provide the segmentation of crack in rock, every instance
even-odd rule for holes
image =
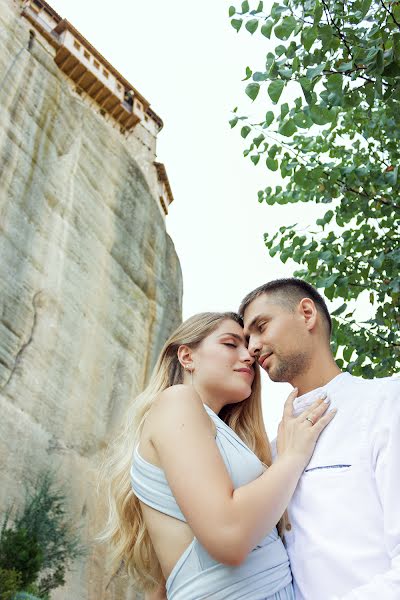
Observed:
[[[37,308],[37,299],[41,292],[41,290],[34,295],[32,299],[33,315],[33,319],[31,328],[29,336],[27,340],[21,347],[17,353],[9,376],[7,380],[0,390],[3,391],[7,387],[11,380],[19,364],[24,353],[29,346],[32,342],[37,325],[37,317],[38,313]]]

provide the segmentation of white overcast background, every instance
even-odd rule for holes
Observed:
[[[165,123],[158,139],[158,160],[165,163],[175,200],[167,218],[167,229],[174,242],[182,266],[184,287],[183,318],[201,311],[237,310],[240,301],[250,290],[271,279],[292,275],[294,266],[269,257],[263,242],[264,231],[273,232],[282,225],[298,222],[305,226],[314,222],[318,208],[310,205],[270,206],[258,203],[256,191],[278,182],[278,175],[267,170],[262,159],[256,168],[242,153],[245,146],[238,126],[232,131],[228,123],[233,107],[239,106],[239,114],[250,114],[254,108],[244,92],[245,85],[242,81],[247,64],[255,70],[262,70],[267,52],[277,44],[258,33],[252,36],[244,30],[237,34],[230,24],[228,9],[230,4],[241,5],[220,0],[203,0],[197,3],[178,0],[102,0],[49,0],[50,5],[63,17],[69,20],[147,100]],[[271,383],[265,374],[263,378],[263,402],[266,425],[269,436],[274,438],[285,400],[291,388],[288,384]],[[254,105],[262,113],[273,108],[264,89]]]

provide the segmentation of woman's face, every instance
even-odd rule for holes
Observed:
[[[220,324],[216,330],[204,339],[192,353],[194,372],[194,386],[205,402],[210,399],[218,402],[222,406],[229,403],[239,402],[249,397],[251,393],[254,376],[254,358],[250,356],[241,326],[233,320],[227,319]]]

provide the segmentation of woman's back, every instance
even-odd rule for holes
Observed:
[[[211,597],[216,600],[226,598],[231,600],[248,598],[254,600],[272,597],[286,599],[292,598],[291,577],[287,555],[275,528],[248,554],[244,562],[237,566],[229,566],[216,560],[194,536],[174,497],[163,471],[157,464],[157,455],[150,441],[152,424],[151,419],[143,431],[140,447],[135,449],[131,473],[132,488],[142,503],[143,515],[166,580],[167,597],[173,600],[194,600]],[[250,483],[263,473],[264,467],[256,456],[243,442],[208,406],[204,405],[205,418],[209,417],[210,434],[215,438],[216,444],[235,489]]]

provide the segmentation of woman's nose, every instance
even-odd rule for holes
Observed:
[[[247,348],[243,353],[242,357],[241,358],[242,362],[244,362],[250,365],[252,365],[256,359],[252,356],[251,355]]]

